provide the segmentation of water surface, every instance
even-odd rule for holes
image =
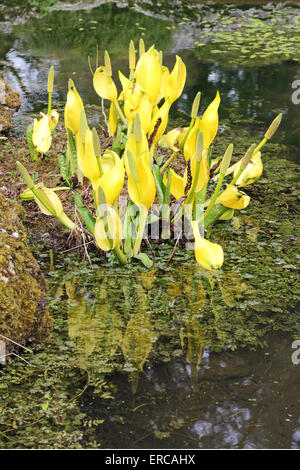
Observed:
[[[0,60],[4,60],[4,75],[16,90],[21,93],[23,104],[15,120],[21,129],[25,128],[24,114],[37,112],[47,103],[46,83],[49,66],[54,65],[56,72],[54,102],[64,103],[68,79],[73,78],[86,105],[99,104],[99,99],[93,89],[88,64],[89,55],[95,68],[96,47],[99,46],[99,63],[103,60],[104,49],[109,50],[113,65],[114,76],[120,90],[117,70],[128,71],[128,46],[130,39],[134,40],[137,47],[140,36],[144,39],[147,46],[154,44],[164,51],[164,63],[170,67],[174,64],[176,53],[182,57],[187,66],[188,78],[183,94],[172,108],[174,116],[180,110],[190,113],[191,104],[197,91],[202,91],[202,110],[213,98],[219,89],[222,101],[220,109],[221,122],[229,117],[231,122],[252,121],[252,126],[263,129],[277,112],[284,112],[284,118],[280,140],[299,146],[299,106],[292,103],[293,83],[300,75],[299,60],[290,60],[293,54],[287,53],[277,58],[278,46],[266,54],[263,43],[257,54],[259,66],[246,57],[252,57],[250,48],[241,64],[235,64],[240,50],[241,58],[243,48],[237,46],[237,55],[233,57],[230,53],[214,54],[223,42],[211,46],[209,33],[225,29],[235,34],[237,27],[251,19],[272,25],[272,19],[277,19],[272,31],[275,38],[279,31],[297,41],[294,29],[287,31],[289,25],[297,30],[300,19],[300,8],[269,5],[263,7],[238,5],[234,8],[228,6],[185,3],[176,6],[169,2],[160,4],[156,2],[120,3],[99,2],[101,6],[87,9],[75,3],[70,7],[59,6],[57,10],[45,13],[42,17],[29,19],[23,24],[14,24],[14,17],[4,22],[0,52]],[[266,33],[265,48],[272,42],[272,33]],[[298,51],[300,39],[292,45],[292,50]],[[200,42],[204,47],[195,46]],[[284,41],[281,47],[287,46]]]

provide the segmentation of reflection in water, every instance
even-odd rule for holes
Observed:
[[[117,349],[122,342],[122,331],[123,323],[122,318],[119,312],[113,309],[107,300],[106,285],[106,280],[104,279],[95,298],[87,292],[82,291],[78,286],[76,276],[70,280],[63,281],[57,288],[54,294],[55,302],[63,296],[64,292],[64,287],[67,296],[68,334],[70,339],[76,341],[79,358],[78,363],[79,367],[83,369],[88,369],[90,364],[89,358],[95,350],[100,354],[103,361],[109,361],[114,356]]]
[[[243,351],[236,353],[230,352],[203,357],[204,363],[196,385],[191,390],[189,386],[190,377],[184,361],[180,359],[149,370],[140,377],[139,390],[134,409],[130,409],[130,388],[125,386],[120,376],[116,377],[115,383],[122,388],[122,405],[128,421],[122,426],[121,441],[119,426],[115,423],[114,414],[104,425],[104,432],[108,432],[103,444],[113,448],[121,447],[146,448],[214,448],[243,448],[247,449],[264,448],[300,448],[300,420],[299,375],[290,361],[290,345],[287,338],[273,335],[270,339],[270,346],[268,353]],[[96,400],[95,406],[100,403]]]
[[[248,288],[246,284],[239,273],[232,271],[228,271],[224,277],[221,280],[219,284],[222,293],[222,297],[226,304],[230,307],[234,307],[244,291]]]
[[[137,297],[137,306],[136,304],[137,313],[131,315],[129,322],[127,324],[122,344],[122,349],[126,364],[126,368],[130,370],[133,368],[135,369],[131,377],[133,385],[132,388],[133,393],[135,393],[137,388],[138,372],[143,370],[143,366],[151,351],[153,340],[153,325],[150,314],[146,295],[141,285],[136,285]]]
[[[204,349],[206,343],[205,334],[205,329],[201,325],[196,315],[191,314],[189,318],[186,319],[185,324],[185,330],[183,327],[180,331],[180,334],[182,349],[184,349],[184,340],[187,339],[187,353],[186,358],[191,367],[191,382],[193,386],[197,383],[197,379],[198,367],[203,355]]]
[[[174,262],[173,268],[164,269],[156,267],[150,270],[116,273],[110,268],[82,273],[64,273],[65,278],[52,286],[52,307],[58,308],[57,315],[66,317],[66,340],[74,343],[73,354],[77,366],[86,371],[92,385],[108,381],[113,390],[119,390],[111,402],[98,397],[89,388],[82,397],[82,405],[97,420],[105,420],[99,431],[100,445],[113,448],[224,448],[299,447],[299,376],[291,361],[292,350],[286,335],[271,340],[267,351],[257,348],[268,331],[281,330],[286,324],[288,314],[252,310],[250,303],[253,299],[253,285],[236,270],[208,273],[193,264]],[[254,299],[260,295],[259,286],[255,286]],[[252,352],[240,346],[258,349]],[[275,416],[273,412],[275,405],[278,411]]]
[[[52,289],[52,305],[62,301],[66,294],[68,333],[69,339],[76,342],[79,367],[85,370],[96,367],[97,360],[101,360],[101,368],[104,363],[110,363],[114,358],[120,362],[123,355],[123,370],[129,373],[129,379],[132,383],[132,392],[136,393],[139,373],[143,371],[146,361],[150,358],[168,358],[175,344],[178,352],[185,353],[190,369],[190,378],[193,386],[197,384],[198,371],[205,348],[208,342],[206,335],[207,331],[214,335],[223,347],[229,343],[229,334],[224,331],[224,325],[220,319],[218,311],[214,311],[212,298],[220,299],[220,293],[226,305],[233,307],[247,286],[238,274],[230,271],[219,280],[212,274],[205,273],[197,266],[179,266],[176,272],[166,274],[158,272],[156,268],[132,276],[118,277],[103,273],[98,283],[89,287],[82,285],[82,277],[73,275],[71,279],[68,273],[65,279]],[[164,343],[169,336],[170,345]],[[210,325],[207,318],[211,318]]]

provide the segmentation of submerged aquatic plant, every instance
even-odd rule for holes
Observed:
[[[113,251],[122,263],[127,263],[133,256],[139,259],[148,267],[153,262],[140,250],[146,227],[151,231],[150,237],[166,239],[174,232],[176,238],[194,239],[195,260],[207,270],[221,268],[224,258],[222,246],[208,240],[207,228],[219,220],[231,220],[235,210],[247,208],[251,198],[238,189],[254,182],[262,173],[261,149],[277,130],[282,116],[277,116],[258,145],[252,145],[240,161],[230,166],[234,145],[229,145],[224,155],[213,158],[211,146],[217,134],[219,121],[218,110],[221,98],[218,92],[201,117],[198,116],[201,94],[197,93],[192,107],[190,125],[185,128],[180,127],[167,131],[170,107],[181,94],[186,80],[186,67],[179,55],[171,72],[163,63],[163,54],[152,46],[146,52],[144,42],[140,40],[138,61],[132,40],[129,47],[129,78],[118,71],[122,88],[120,92],[112,77],[112,68],[108,51],[104,55],[104,65],[98,66],[93,74],[93,86],[100,98],[111,101],[108,126],[112,140],[111,148],[102,151],[96,128],[90,129],[85,112],[84,104],[72,80],[70,80],[64,115],[64,122],[67,134],[67,150],[60,163],[64,168],[64,176],[67,183],[76,175],[80,190],[85,178],[89,180],[94,202],[94,208],[87,207],[79,193],[73,191],[74,203],[86,228],[93,236],[98,247],[104,251]],[[47,188],[41,184],[35,185],[23,165],[16,163],[29,188],[20,198],[35,200],[44,214],[54,216],[71,231],[80,229],[65,213],[55,188]],[[48,87],[49,96],[48,113],[34,123],[32,141],[36,150],[46,152],[51,144],[51,134],[58,120],[58,114],[53,110],[51,101],[54,72],[52,68],[49,74]],[[185,169],[182,175],[175,172],[169,165],[182,154]],[[157,153],[158,148],[173,151],[165,161]],[[128,196],[120,197],[126,182]],[[222,182],[229,177],[225,188]]]

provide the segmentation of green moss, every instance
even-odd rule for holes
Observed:
[[[1,299],[0,310],[0,331],[6,336],[18,342],[24,343],[29,339],[38,340],[48,334],[51,324],[51,316],[44,306],[47,287],[44,277],[37,263],[31,254],[27,241],[26,233],[19,217],[22,207],[13,202],[9,203],[0,193],[0,237],[1,241],[0,248],[0,295]]]

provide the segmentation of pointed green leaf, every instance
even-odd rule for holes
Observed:
[[[144,253],[139,253],[134,257],[140,260],[147,268],[151,268],[153,265],[153,261]]]

